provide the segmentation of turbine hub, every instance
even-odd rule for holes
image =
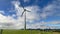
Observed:
[[[23,10],[26,11],[26,9]]]

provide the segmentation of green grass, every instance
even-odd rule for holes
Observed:
[[[49,31],[46,32],[46,31],[34,30],[3,30],[3,33],[1,34],[60,34],[59,32],[55,32]]]

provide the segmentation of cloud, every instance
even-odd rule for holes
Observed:
[[[60,29],[59,27],[60,25],[60,21],[51,21],[47,22],[43,21],[41,22],[39,22],[31,24],[27,24],[27,29]]]
[[[0,14],[4,14],[4,11],[0,10]]]
[[[56,20],[52,21],[46,22],[47,25],[45,25],[52,29],[60,29],[59,26],[60,28],[60,21],[54,21]]]
[[[44,19],[45,17],[45,19],[49,16],[58,16],[59,18],[60,12],[60,1],[58,0],[54,0],[54,2],[53,0],[51,4],[47,4],[47,6],[46,6],[42,9],[42,13],[39,15]]]
[[[36,20],[41,20],[39,18],[39,14],[38,16],[37,11],[39,11],[40,10],[38,6],[29,6],[24,8],[28,10],[32,12],[26,12],[26,21],[30,23],[32,22],[32,23]],[[18,5],[16,8],[16,5],[18,4],[14,4],[16,12],[17,12],[18,19],[16,19],[20,21],[21,22],[24,22],[24,13],[23,16],[22,18],[21,16],[22,12],[23,12],[23,8]],[[23,20],[21,21],[19,20]],[[36,17],[37,17],[37,18],[36,19]],[[23,23],[23,24],[24,24],[25,23]]]
[[[24,8],[28,10],[32,12],[27,12],[27,13],[26,16],[27,14],[27,19],[36,19],[34,18],[39,16],[39,14],[38,16],[36,12],[40,10],[38,6],[29,6]],[[17,3],[16,6],[14,3],[15,9],[17,11],[17,15],[20,17],[23,11],[23,8],[18,5],[16,8]],[[23,16],[24,16],[24,15],[23,14]]]
[[[4,13],[3,11],[2,12],[0,12],[0,29],[20,29],[23,28],[23,20],[20,18],[20,19],[17,19],[17,20],[13,18],[15,15],[12,15],[12,16],[5,16],[3,15]],[[3,13],[3,14],[2,14]],[[20,20],[20,21],[19,21]],[[21,23],[20,23],[21,22]]]
[[[31,24],[27,24],[27,29],[45,29],[46,28],[45,24],[47,23],[43,21],[42,22],[38,22]]]
[[[23,12],[23,8],[20,6],[20,2],[18,1],[12,1],[13,6],[14,6],[14,11],[16,12],[16,16],[14,13],[12,16],[5,16],[1,14],[0,15],[0,21],[1,25],[0,23],[0,28],[7,29],[20,29],[24,28],[24,14],[22,18],[21,16],[22,12]],[[29,7],[24,7],[28,10],[32,12],[27,12],[26,16],[27,14],[27,21],[29,22],[33,22],[34,20],[38,20],[40,18],[38,16],[40,15],[37,15],[36,10],[37,12],[39,8],[37,7],[39,6],[27,6]],[[14,17],[17,16],[17,19],[12,18]],[[4,13],[2,12],[0,12],[0,13]],[[9,10],[12,11],[13,11],[13,10]],[[37,17],[39,18],[36,18]]]
[[[30,21],[37,20],[41,20],[38,18],[40,18],[39,14],[36,13],[41,10],[40,9],[38,6],[29,6],[24,8],[28,10],[32,12],[27,12],[26,16],[27,14],[27,20],[32,20]],[[37,18],[36,19],[36,17],[37,17]]]
[[[48,16],[53,16],[51,17],[55,16],[59,17],[60,13],[60,1],[59,0],[55,0],[50,4],[49,4],[42,9],[42,14],[41,12],[40,17],[42,17],[42,19],[46,19]],[[28,23],[27,28],[37,29],[40,28],[44,29],[45,28],[50,29],[48,28],[55,29],[60,29],[59,27],[60,25],[60,21],[56,20],[58,21],[53,20],[53,21],[46,22],[42,23],[43,22],[37,22],[29,25]],[[43,27],[42,28],[40,24],[42,24]],[[44,21],[45,20],[43,20],[43,21]],[[44,24],[45,23],[47,24]],[[47,26],[46,27],[46,25],[47,25]],[[49,25],[51,26],[48,26]],[[52,27],[52,25],[53,25],[53,26]]]
[[[12,29],[20,29],[23,28],[23,24],[22,24],[23,22],[21,22],[22,21],[21,18],[17,20],[15,19],[12,16],[4,16],[4,15],[0,14],[0,26],[2,26],[2,27],[0,27],[0,28],[3,28],[3,29],[11,29],[12,28]],[[20,21],[19,21],[20,20]],[[20,22],[21,22],[21,23]]]
[[[42,9],[40,9],[40,7],[36,5],[33,5],[33,6],[28,6],[24,8],[32,12],[26,12],[27,17],[26,18],[28,19],[26,21],[27,21],[27,23],[30,23],[30,24],[27,24],[27,30],[28,28],[31,28],[31,29],[37,29],[40,28],[40,29],[44,29],[44,28],[52,28],[52,29],[56,27],[46,26],[47,24],[57,24],[60,23],[59,21],[52,21],[53,22],[49,21],[49,22],[44,22],[44,21],[42,21],[40,22],[41,18],[44,19],[47,18],[48,16],[53,16],[56,13],[56,11],[59,12],[59,11],[56,10],[56,9],[60,9],[56,4],[55,4],[56,2],[53,2],[52,4],[49,4]],[[21,15],[23,11],[23,8],[21,6],[19,1],[12,1],[12,4],[15,7],[13,8],[16,13],[16,15],[14,14],[12,16],[5,16],[1,14],[1,13],[4,13],[4,12],[0,12],[0,23],[3,25],[0,25],[1,28],[5,28],[6,29],[7,28],[7,29],[21,29],[24,28],[24,14],[23,14],[23,17],[21,17]],[[17,19],[15,19],[13,17],[17,16]],[[41,12],[42,11],[42,13],[37,13],[37,12]],[[7,23],[5,24],[5,23]],[[58,2],[57,2],[58,3]],[[12,10],[11,10],[12,11]],[[8,26],[7,26],[8,25]],[[5,27],[6,27],[6,28]]]

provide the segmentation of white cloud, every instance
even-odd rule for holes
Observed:
[[[60,28],[60,21],[54,21],[56,20],[47,22],[47,25],[45,25],[52,29],[60,29],[59,26]]]
[[[24,20],[22,20],[22,18],[19,18],[17,20],[13,18],[15,16],[14,14],[12,16],[5,16],[3,15],[4,13],[3,11],[2,12],[0,12],[0,25],[1,27],[0,27],[0,30],[2,27],[3,29],[20,29],[24,27],[24,24],[23,24],[24,23]],[[2,13],[3,13],[3,14]],[[9,24],[10,24],[10,25]],[[8,26],[9,25],[9,26]]]
[[[30,29],[28,28],[33,29],[59,29],[60,25],[58,25],[60,22],[60,21],[51,21],[47,22],[43,21],[41,22],[39,22],[31,24],[27,24],[27,29]]]
[[[29,7],[24,7],[28,10],[32,12],[27,12],[26,16],[27,14],[27,19],[34,20],[39,20],[40,17],[38,13],[37,15],[37,11],[41,11],[40,10],[38,6],[27,6]],[[37,17],[37,18],[36,19],[36,17]]]
[[[59,17],[60,13],[60,1],[56,0],[55,2],[55,0],[51,3],[53,4],[49,4],[43,8],[43,13],[41,15],[44,17],[51,16],[53,16],[51,17],[55,16]],[[46,26],[47,24],[46,28],[49,27],[47,28],[56,29],[60,29],[59,26],[60,28],[60,20],[58,21],[59,20],[54,21],[56,20],[51,20],[53,21],[46,22]],[[43,16],[43,15],[44,15],[45,16]],[[58,24],[59,24],[59,25],[58,26]],[[48,27],[48,25],[49,25],[49,26]]]
[[[18,28],[19,29],[19,28],[23,28],[23,21],[21,20],[21,18],[17,20],[13,18],[12,16],[4,16],[4,15],[0,14],[0,24],[2,27],[0,27],[0,28],[6,28],[9,29],[9,28],[16,29]],[[20,21],[19,21],[20,20]],[[10,25],[9,24],[10,24]],[[8,25],[9,25],[9,26]]]
[[[41,14],[43,18],[44,17],[45,17],[53,15],[54,11],[51,11],[54,9],[53,5],[48,4],[48,5],[43,8],[43,13]],[[44,16],[43,17],[43,15],[44,15]]]
[[[44,19],[44,18],[47,18],[48,16],[54,16],[55,13],[55,16],[60,15],[59,13],[60,13],[59,11],[60,11],[60,1],[57,0],[54,0],[52,3],[52,4],[49,4],[42,9],[43,12],[40,14],[40,17],[42,17]],[[57,21],[49,21],[49,22],[44,22],[44,23],[41,23],[39,22],[39,23],[36,22],[36,23],[33,24],[30,24],[30,25],[28,23],[27,28],[33,28],[33,29],[41,28],[44,29],[44,28],[51,28],[51,29],[55,29],[55,28],[58,29],[59,27],[56,28],[56,26],[55,25],[60,24],[60,21],[57,20]],[[45,26],[49,24],[52,24],[53,25],[54,24],[54,26]],[[32,9],[33,12],[32,13],[36,13],[34,12],[34,9]],[[43,27],[41,27],[41,24],[42,24]],[[29,10],[31,10],[31,6]],[[35,14],[35,15],[38,15],[38,14]],[[45,25],[44,23],[46,23]],[[56,15],[56,14],[58,14]],[[54,1],[55,1],[55,2]],[[27,8],[28,9],[28,8]],[[39,10],[39,9],[38,10]],[[38,17],[39,17],[39,16]],[[40,18],[39,18],[40,19]]]
[[[59,24],[60,22],[60,21],[52,21],[51,25],[52,24]]]
[[[4,11],[0,10],[0,14],[4,14]]]
[[[24,8],[28,10],[32,12],[26,12],[26,20],[31,23],[33,23],[35,20],[40,20],[40,17],[38,13],[37,15],[37,11],[40,11],[40,8],[37,6],[28,6]],[[23,13],[23,8],[18,5],[16,4],[14,4],[16,12],[17,12],[18,20],[17,18],[18,22],[24,22],[24,14],[23,17],[21,17],[22,11]],[[24,25],[24,24],[25,23],[21,24]],[[17,7],[15,6],[17,5]],[[37,18],[36,19],[36,17],[37,17]],[[32,25],[33,25],[34,24],[32,24]]]
[[[49,27],[45,26],[47,23],[43,21],[41,22],[39,22],[31,24],[27,24],[27,29],[30,29],[28,28],[33,29],[45,29]]]
[[[34,18],[39,16],[39,14],[38,16],[36,12],[40,10],[38,6],[29,6],[24,8],[28,10],[32,12],[27,12],[27,13],[26,16],[27,14],[27,19],[36,19]],[[17,3],[15,6],[14,4],[15,8],[16,12],[17,10],[17,14],[20,18],[22,11],[23,13],[23,8],[18,5],[16,8]],[[24,16],[24,15],[23,14],[23,16]]]
[[[2,26],[1,28],[5,28],[6,29],[7,28],[7,29],[21,29],[21,28],[24,28],[24,14],[22,18],[21,15],[23,11],[23,8],[19,6],[20,5],[20,2],[19,1],[14,1],[12,3],[14,5],[15,8],[15,11],[16,11],[16,15],[14,14],[12,16],[4,16],[4,15],[0,14],[0,22],[2,25],[0,25],[0,26]],[[32,22],[37,19],[38,20],[39,18],[38,16],[40,15],[37,15],[36,11],[38,11],[39,8],[38,8],[38,6],[29,6],[29,7],[25,7],[28,10],[32,12],[27,12],[26,16],[27,15],[27,21]],[[15,19],[12,17],[17,16],[17,19]],[[36,18],[37,16],[38,18]],[[8,24],[9,26],[7,26]],[[28,9],[27,8],[28,8]],[[10,24],[10,25],[9,24]],[[13,25],[12,25],[13,24]],[[12,25],[12,26],[11,25]]]
[[[48,17],[46,16],[58,16],[59,18],[60,14],[60,1],[59,0],[55,0],[50,4],[49,4],[42,9],[42,13],[40,15],[43,19],[46,18]]]
[[[13,6],[13,4],[15,9],[14,9],[16,13],[16,15],[12,15],[12,16],[4,16],[4,15],[0,14],[0,22],[2,24],[4,23],[4,25],[0,25],[0,27],[2,26],[2,27],[5,27],[4,25],[5,25],[5,22],[6,24],[11,24],[10,26],[7,27],[6,25],[6,28],[10,28],[10,29],[13,29],[16,28],[16,29],[21,29],[21,28],[24,28],[24,14],[22,18],[21,15],[23,11],[23,8],[20,6],[20,2],[19,1],[12,1]],[[40,11],[41,9],[38,6],[28,6],[24,8],[32,12],[27,12],[26,16],[27,15],[27,20],[28,22],[33,23],[36,20],[37,21],[41,19],[40,17],[42,17],[43,19],[46,18],[47,16],[50,16],[53,15],[55,13],[56,13],[55,10],[57,8],[57,5],[55,5],[55,3],[49,4],[42,9],[42,13],[40,15],[39,14],[37,14],[37,11]],[[41,29],[48,28],[48,26],[45,26],[46,24],[57,24],[57,23],[60,23],[59,21],[49,22],[48,23],[43,21],[43,22],[37,22],[33,24],[27,24],[27,28],[37,29],[37,28],[41,28]],[[12,17],[17,16],[17,19],[15,19]],[[2,11],[1,13],[3,13]],[[50,28],[52,28],[51,26]],[[54,26],[53,28],[55,28]],[[55,6],[54,5],[55,5]],[[13,24],[13,25],[12,24]],[[12,25],[12,26],[11,25]]]

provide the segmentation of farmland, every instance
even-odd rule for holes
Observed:
[[[56,32],[50,31],[46,31],[34,30],[3,30],[2,34],[60,34],[60,32]]]

